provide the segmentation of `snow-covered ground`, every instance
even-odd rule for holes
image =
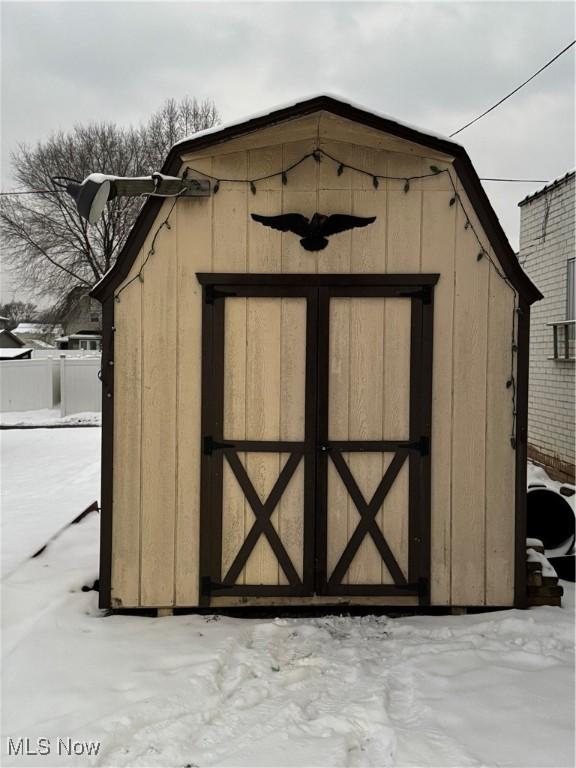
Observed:
[[[71,414],[64,417],[61,416],[60,408],[52,408],[29,411],[0,412],[0,424],[14,426],[44,426],[49,427],[63,425],[92,425],[99,426],[101,423],[101,412],[86,412]]]
[[[539,484],[543,484],[551,489],[558,490],[562,487],[566,487],[575,488],[571,484],[554,481],[549,477],[544,468],[529,461],[528,464],[527,480],[528,486]],[[574,497],[568,497],[568,501],[574,507],[573,501]]]
[[[66,429],[0,430],[0,447],[2,455],[1,574],[6,576],[47,542],[49,538],[92,503],[100,498],[100,429],[87,427]]]
[[[98,514],[92,513],[80,523],[66,529],[38,558],[22,561],[3,582],[3,766],[45,765],[156,766],[303,766],[572,766],[574,709],[574,586],[565,584],[564,607],[470,615],[391,619],[384,617],[343,617],[244,619],[194,615],[163,618],[105,616],[97,607],[97,593],[80,591],[97,576]],[[24,472],[33,486],[47,460],[59,479],[84,455],[86,464],[94,464],[96,449],[73,442],[78,433],[98,434],[99,430],[23,430],[13,442],[2,441],[5,476],[15,469]],[[27,540],[33,527],[26,519],[55,515],[55,506],[15,492],[8,504],[19,504],[18,515],[9,509],[13,540]],[[51,754],[40,757],[7,755],[8,738],[28,737],[33,749],[37,738],[50,739]],[[97,756],[58,754],[58,739],[101,742]],[[75,483],[76,505],[71,517],[94,499],[91,481]],[[60,489],[62,480],[45,481],[46,499]],[[47,433],[39,445],[38,433]]]

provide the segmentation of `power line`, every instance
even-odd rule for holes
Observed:
[[[480,177],[480,181],[501,182],[528,183],[548,183],[549,180],[537,179],[496,178],[495,177]],[[44,194],[57,194],[56,190],[32,190],[30,191],[0,191],[0,196],[15,196],[37,194],[39,195]],[[246,180],[229,180],[232,181],[237,181],[242,182]]]
[[[456,135],[479,120],[492,111],[517,92],[542,72],[555,61],[572,47],[576,44],[576,40],[574,40],[530,77],[520,85],[513,90],[488,109],[478,116],[457,130],[449,135],[450,138]]]
[[[32,190],[28,191],[4,191],[0,192],[0,196],[16,196],[34,194],[55,194],[55,190]]]
[[[480,177],[480,181],[503,182],[526,183],[548,183],[548,180],[536,179],[527,179],[505,178],[498,178]]]

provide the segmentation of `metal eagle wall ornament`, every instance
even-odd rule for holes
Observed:
[[[361,217],[343,214],[325,215],[316,212],[310,219],[299,213],[290,213],[276,216],[264,216],[257,214],[251,214],[252,219],[264,225],[283,232],[292,232],[301,237],[300,243],[306,251],[316,251],[323,250],[328,244],[328,237],[332,235],[358,227],[364,227],[374,222],[377,217]]]

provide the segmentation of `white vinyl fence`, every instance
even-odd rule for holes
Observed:
[[[100,358],[61,358],[60,363],[60,384],[61,398],[60,402],[61,416],[84,412],[101,411],[101,383],[98,377],[98,372],[100,368]]]
[[[0,361],[0,409],[5,412],[10,411],[21,411],[43,409],[53,408],[52,360],[31,360],[18,360]]]
[[[4,412],[50,409],[60,404],[61,416],[84,412],[96,412],[101,410],[101,386],[98,376],[100,365],[100,357],[66,357],[56,359],[41,359],[0,361],[0,410]]]
[[[65,350],[51,348],[47,349],[33,349],[32,354],[32,359],[47,359],[49,358],[58,360],[64,356],[66,359],[73,358],[92,358],[99,357],[100,353],[92,350],[67,349]]]

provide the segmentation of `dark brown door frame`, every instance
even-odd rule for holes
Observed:
[[[316,443],[314,407],[316,401],[317,315],[316,289],[305,285],[272,286],[256,282],[239,284],[237,275],[228,275],[227,285],[217,284],[220,275],[197,275],[203,286],[202,402],[201,514],[200,519],[200,605],[208,605],[211,596],[222,595],[271,597],[278,596],[304,596],[314,594],[314,522]],[[303,441],[260,441],[238,440],[225,443],[223,430],[224,392],[224,300],[227,296],[244,297],[273,297],[278,298],[301,297],[306,299],[306,350],[305,433]],[[300,579],[269,519],[300,461],[304,461],[304,498],[303,575]],[[224,460],[228,463],[254,513],[256,520],[227,573],[221,574],[222,542],[222,485]],[[289,585],[235,585],[237,579],[261,533],[267,538],[289,581]],[[261,503],[238,457],[241,452],[270,452],[291,454],[267,500]]]
[[[229,595],[258,597],[328,595],[418,595],[420,604],[429,605],[430,557],[430,445],[432,380],[433,290],[438,274],[394,275],[218,274],[200,273],[196,276],[203,287],[202,376],[202,432],[200,550],[200,605],[209,605],[211,596]],[[307,299],[305,435],[304,442],[268,441],[236,441],[226,444],[223,435],[224,333],[224,300],[228,296],[302,297]],[[412,301],[411,328],[410,435],[409,441],[328,441],[328,363],[329,301],[332,296],[406,297]],[[396,583],[392,585],[344,585],[326,575],[327,525],[327,470],[330,453],[361,515],[360,524],[339,570],[344,572],[346,558],[351,560],[364,535],[371,535]],[[409,498],[409,573],[406,581],[373,518],[405,459],[410,463]],[[305,466],[303,579],[299,579],[268,519],[301,459]],[[256,521],[227,575],[221,573],[223,460],[227,460],[254,511]],[[341,451],[394,451],[396,455],[371,502],[364,501],[342,458]],[[261,504],[236,454],[245,451],[271,451],[292,454],[267,501]],[[233,584],[261,533],[267,537],[288,578],[289,585],[239,585]]]
[[[328,440],[329,384],[328,342],[319,348],[317,418],[319,451],[317,472],[316,547],[316,589],[325,595],[417,595],[422,606],[430,603],[430,528],[431,474],[430,469],[432,382],[433,304],[435,284],[439,275],[363,275],[360,282],[355,274],[347,286],[338,280],[319,289],[319,339],[329,339],[329,301],[334,297],[405,297],[411,300],[410,403],[409,440],[361,441],[332,441]],[[375,520],[375,516],[405,461],[409,462],[409,515],[408,572],[406,579]],[[360,521],[332,574],[327,576],[327,490],[329,461],[334,465],[360,516]],[[395,583],[386,585],[368,584],[342,584],[342,578],[364,538],[370,535]],[[393,452],[394,456],[372,499],[364,499],[343,457],[341,452]]]

